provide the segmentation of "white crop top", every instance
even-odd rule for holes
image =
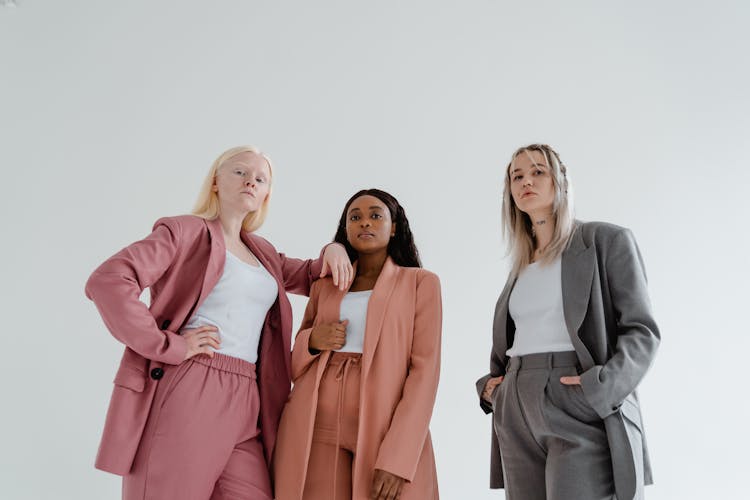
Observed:
[[[366,291],[349,292],[343,297],[340,307],[340,321],[349,320],[346,330],[346,343],[338,352],[347,352],[362,353],[363,349],[368,305],[372,290],[364,290]]]
[[[569,351],[574,350],[566,325],[563,310],[561,274],[561,261],[559,257],[552,262],[543,266],[535,262],[523,269],[517,279],[509,299],[509,311],[516,327],[513,345],[505,352],[509,356],[521,356],[534,353]]]
[[[242,359],[252,363],[257,361],[259,342],[266,315],[278,296],[278,285],[273,276],[260,264],[256,267],[246,263],[227,251],[223,273],[216,285],[183,329],[195,328],[199,326],[212,325],[218,327],[221,346],[216,352]]]

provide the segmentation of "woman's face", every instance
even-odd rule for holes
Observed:
[[[509,169],[509,175],[512,198],[518,208],[527,214],[538,213],[551,213],[553,208],[555,196],[555,190],[550,168],[545,160],[544,155],[538,151],[523,151],[514,159]]]
[[[271,177],[269,165],[263,156],[250,152],[243,152],[232,157],[218,168],[213,189],[217,193],[221,206],[247,214],[258,210],[269,195]]]
[[[346,233],[349,244],[360,254],[369,254],[387,250],[390,239],[395,233],[396,226],[392,221],[390,211],[382,201],[372,195],[364,195],[357,198],[350,204],[346,216]]]

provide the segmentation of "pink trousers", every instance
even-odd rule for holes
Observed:
[[[361,354],[334,352],[330,358],[320,382],[315,422],[303,496],[303,500],[352,500],[352,483],[353,461],[356,450],[358,430],[361,369]]]
[[[216,353],[213,358],[201,354],[176,366],[166,366],[158,386],[150,413],[131,472],[123,478],[123,500],[271,500],[272,496],[268,469],[259,437],[258,419],[260,402],[255,372],[255,365],[240,359]]]

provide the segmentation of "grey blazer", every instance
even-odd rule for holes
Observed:
[[[653,318],[647,291],[647,279],[642,259],[633,235],[628,229],[606,223],[578,221],[568,248],[562,254],[562,291],[565,322],[581,366],[581,385],[585,396],[592,407],[603,419],[611,452],[616,494],[619,500],[628,500],[634,497],[637,484],[652,484],[652,476],[636,389],[654,359],[660,340],[660,333]],[[515,326],[508,312],[508,300],[516,280],[509,279],[497,302],[493,328],[493,346],[490,362],[490,372],[476,382],[481,408],[487,413],[493,412],[492,405],[483,400],[481,395],[488,378],[505,374],[508,357],[505,353],[513,343]],[[502,465],[497,438],[493,430],[492,436],[490,488],[503,488]]]

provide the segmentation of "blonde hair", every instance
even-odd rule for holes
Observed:
[[[219,216],[219,201],[217,193],[213,189],[216,175],[219,169],[229,160],[235,156],[242,153],[252,153],[263,157],[268,164],[270,176],[269,181],[269,193],[259,209],[248,214],[243,221],[242,229],[249,232],[257,230],[263,223],[266,217],[271,194],[273,171],[272,164],[269,158],[257,148],[252,146],[239,146],[230,149],[221,154],[213,163],[203,183],[193,210],[193,214],[208,220],[213,220]]]
[[[533,226],[530,217],[518,208],[512,198],[511,189],[510,169],[516,157],[522,153],[534,151],[539,152],[544,158],[549,169],[555,192],[553,207],[553,216],[555,224],[554,233],[545,253],[540,262],[545,265],[560,256],[567,246],[573,233],[575,222],[573,210],[572,189],[569,182],[566,167],[562,162],[557,152],[545,144],[531,144],[517,149],[513,154],[511,160],[506,168],[505,175],[503,198],[503,235],[507,242],[508,252],[513,261],[511,276],[515,277],[527,266],[531,263],[534,250],[534,236],[532,230]]]

